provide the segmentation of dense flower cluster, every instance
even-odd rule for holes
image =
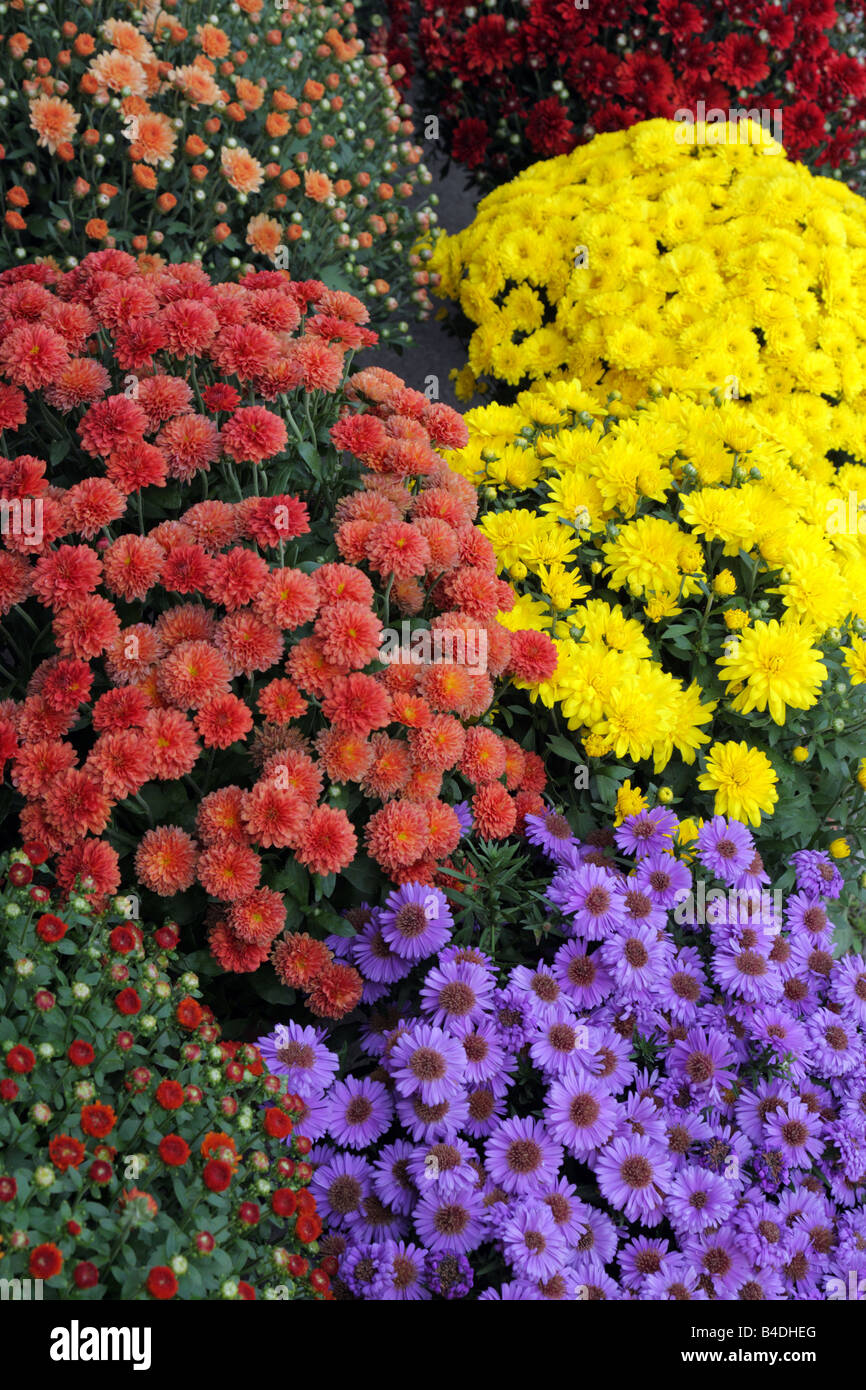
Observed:
[[[676,111],[706,106],[723,110],[756,108],[781,127],[788,152],[824,171],[834,170],[853,181],[862,178],[864,159],[863,121],[866,116],[866,51],[861,0],[844,6],[810,0],[751,4],[721,0],[642,0],[639,4],[617,0],[489,0],[485,6],[465,6],[461,0],[422,0],[418,42],[426,82],[426,107],[444,114],[443,140],[451,157],[469,170],[478,184],[487,189],[514,175],[536,159],[566,153],[598,132],[618,130],[653,117],[673,117]],[[402,5],[391,2],[394,52],[399,53],[403,26]]]
[[[848,792],[835,823],[858,834],[866,654],[866,534],[860,529],[856,498],[866,495],[866,439],[861,418],[850,408],[804,393],[781,402],[721,400],[704,404],[677,395],[657,396],[636,412],[613,399],[604,405],[573,381],[524,392],[514,406],[491,405],[468,413],[469,445],[449,455],[450,464],[483,487],[489,506],[480,523],[517,598],[503,622],[550,633],[559,655],[553,678],[528,685],[541,728],[558,708],[592,766],[604,775],[612,759],[665,776],[693,805],[729,814],[761,826],[761,852],[807,845],[843,788]]]
[[[363,475],[341,466],[343,495],[314,531],[306,504],[293,494],[200,500],[151,528],[127,526],[127,493],[171,476],[193,487],[219,458],[257,471],[286,450],[291,394],[338,392],[343,356],[328,345],[352,343],[361,306],[350,297],[269,274],[233,287],[211,287],[202,271],[182,265],[146,284],[138,269],[123,279],[106,269],[131,258],[106,251],[61,279],[56,298],[33,279],[12,277],[0,289],[6,316],[0,354],[7,377],[5,407],[18,419],[25,412],[27,386],[67,411],[81,372],[92,400],[78,420],[81,448],[107,470],[62,489],[48,484],[46,461],[27,454],[3,461],[2,494],[11,502],[42,504],[39,536],[11,526],[0,552],[4,612],[15,611],[8,632],[24,668],[29,641],[32,670],[20,696],[0,705],[0,733],[7,780],[23,800],[22,833],[48,845],[64,892],[85,875],[97,902],[118,889],[122,869],[153,894],[172,898],[198,884],[211,901],[208,944],[223,969],[247,973],[265,963],[288,920],[279,878],[287,858],[307,876],[330,882],[356,862],[361,830],[370,856],[392,882],[427,882],[447,865],[463,831],[454,803],[468,793],[478,833],[490,841],[508,837],[545,785],[540,761],[488,726],[496,679],[540,680],[553,674],[556,650],[546,634],[505,630],[495,617],[513,601],[488,540],[474,527],[477,493],[434,450],[466,443],[462,419],[378,368],[350,377],[346,394],[367,412],[348,410],[330,431],[334,447],[361,460]],[[274,947],[274,963],[285,984],[309,989],[314,1012],[338,1018],[358,1001],[361,979],[304,932]],[[136,346],[139,371],[160,340],[188,364],[184,376],[158,372],[141,378],[134,395],[104,395],[106,372],[92,357],[69,357],[69,347],[131,305],[151,312],[120,323],[113,347],[119,355]],[[198,383],[196,358],[281,399],[281,412],[243,404],[231,380]],[[298,448],[323,482],[323,460],[298,433]],[[306,332],[297,339],[262,326],[297,323],[306,308]]]
[[[411,905],[396,897],[371,913],[352,947],[373,978],[392,987],[359,1035],[368,1063],[343,1071],[322,1032],[290,1022],[259,1042],[264,1056],[306,1103],[297,1129],[315,1142],[313,1190],[329,1229],[322,1246],[340,1258],[335,1296],[382,1301],[432,1298],[641,1300],[720,1299],[809,1300],[844,1295],[849,1271],[866,1272],[864,1035],[866,968],[859,954],[833,959],[827,904],[839,895],[841,879],[826,852],[795,853],[796,891],[770,893],[750,831],[735,819],[713,818],[686,852],[674,853],[678,818],[660,806],[579,842],[564,817],[549,810],[527,818],[526,834],[554,864],[547,900],[555,919],[541,954],[509,969],[474,942],[453,937],[442,901],[421,934],[405,931]]]
[[[585,386],[619,390],[630,404],[643,397],[651,384],[673,391],[712,391],[742,398],[805,392],[860,403],[866,386],[866,340],[863,333],[862,249],[866,238],[866,202],[843,185],[811,176],[754,123],[693,126],[691,144],[679,123],[653,119],[621,133],[601,135],[585,148],[536,165],[483,200],[473,223],[458,235],[439,237],[429,266],[441,276],[440,294],[455,301],[474,328],[458,388],[468,397],[480,376],[506,392],[537,380],[577,376]]]
[[[181,969],[176,957],[180,931],[169,921],[156,928],[129,919],[131,899],[119,899],[98,917],[77,893],[59,907],[41,868],[46,850],[31,843],[2,859],[0,901],[5,1002],[0,1028],[0,1236],[3,1279],[44,1280],[44,1298],[182,1299],[331,1298],[330,1281],[337,1262],[319,1256],[321,1221],[311,1190],[310,1142],[291,1133],[304,1103],[266,1070],[256,1047],[220,1041],[220,1028],[198,997],[198,977]]]
[[[153,255],[165,247],[172,259],[194,257],[221,274],[250,258],[255,269],[274,263],[300,280],[314,274],[336,288],[363,292],[385,336],[406,337],[408,322],[389,322],[399,308],[424,318],[430,309],[423,272],[409,270],[408,254],[415,236],[436,218],[423,203],[411,214],[406,202],[429,177],[412,136],[410,115],[388,75],[384,55],[365,54],[352,19],[353,5],[309,5],[288,0],[269,19],[263,0],[245,0],[221,16],[210,15],[188,31],[172,11],[147,4],[137,18],[103,18],[83,4],[70,7],[58,33],[54,17],[31,5],[15,17],[21,28],[0,42],[0,76],[4,90],[4,266],[17,256],[50,255],[68,267],[96,245]]]

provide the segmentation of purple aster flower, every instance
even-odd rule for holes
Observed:
[[[411,1095],[399,1097],[396,1104],[397,1116],[401,1124],[418,1143],[450,1138],[464,1129],[471,1134],[468,1124],[470,1116],[468,1099],[464,1091],[459,1091],[434,1104],[426,1104],[418,1091]]]
[[[381,1257],[381,1277],[378,1283],[378,1300],[383,1301],[406,1301],[429,1300],[431,1295],[426,1285],[426,1252],[418,1246],[402,1241],[388,1242]]]
[[[806,1024],[813,1055],[821,1072],[826,1076],[844,1076],[863,1068],[863,1040],[856,1028],[850,1021],[826,1008],[816,1010]]]
[[[340,1278],[356,1297],[369,1301],[375,1301],[378,1297],[382,1279],[382,1260],[387,1251],[386,1245],[379,1243],[351,1244],[340,1261]]]
[[[455,1137],[415,1148],[408,1164],[408,1172],[417,1190],[422,1193],[429,1191],[442,1198],[458,1194],[468,1187],[479,1186],[480,1179],[478,1154],[463,1139]]]
[[[549,1207],[555,1223],[569,1247],[578,1247],[587,1229],[586,1213],[590,1210],[586,1204],[579,1199],[576,1188],[564,1177],[560,1177],[552,1187],[540,1189],[539,1198]]]
[[[776,1078],[761,1078],[755,1084],[753,1089],[748,1088],[744,1083],[740,1083],[735,1108],[736,1120],[740,1129],[756,1144],[763,1138],[766,1121],[776,1112],[784,1109],[787,1104],[794,1096],[793,1089],[786,1081]]]
[[[328,1132],[337,1143],[355,1149],[364,1149],[388,1129],[392,1120],[393,1106],[385,1086],[380,1082],[366,1078],[357,1079],[351,1076],[334,1084],[325,1101]]]
[[[833,925],[823,904],[818,897],[803,892],[788,896],[785,906],[784,915],[787,926],[792,933],[804,931],[815,946],[825,947],[829,945]]]
[[[733,1210],[736,1202],[736,1192],[733,1184],[701,1167],[682,1167],[673,1177],[665,1202],[666,1212],[676,1232],[698,1232],[720,1224],[726,1220]]]
[[[408,1215],[413,1208],[418,1195],[409,1175],[409,1163],[415,1151],[414,1146],[403,1139],[398,1139],[383,1147],[373,1166],[372,1179],[373,1188],[383,1203],[403,1215]]]
[[[292,1135],[288,1136],[286,1142],[291,1144],[293,1136],[299,1135],[315,1141],[327,1133],[330,1111],[329,1096],[308,1098],[301,1097],[302,1107],[299,1116],[295,1119]]]
[[[468,1086],[466,1096],[467,1116],[463,1125],[466,1134],[473,1138],[481,1139],[486,1138],[497,1129],[506,1109],[506,1088],[504,1084],[498,1084],[498,1078],[492,1078],[487,1081]]]
[[[699,860],[710,873],[724,882],[732,884],[745,873],[752,861],[755,851],[754,839],[748,829],[741,822],[718,815],[700,828],[697,840],[697,852]]]
[[[643,1288],[646,1280],[661,1269],[662,1261],[669,1251],[669,1242],[661,1237],[640,1235],[627,1243],[620,1252],[618,1258],[623,1284],[630,1290],[639,1291]]]
[[[545,1123],[551,1136],[577,1158],[586,1158],[608,1141],[615,1128],[618,1109],[617,1103],[606,1086],[594,1078],[577,1074],[572,1074],[552,1083],[548,1091],[544,1111]]]
[[[364,982],[362,989],[361,1002],[364,1005],[373,1005],[390,994],[390,984],[376,983],[369,980]]]
[[[571,920],[573,934],[583,936],[592,941],[603,940],[625,920],[623,896],[609,872],[593,864],[583,864],[580,868],[560,870],[556,873],[546,896],[548,901]]]
[[[338,1056],[323,1045],[326,1029],[300,1025],[293,1021],[285,1025],[278,1023],[272,1033],[256,1040],[268,1072],[287,1076],[287,1090],[303,1097],[317,1098],[328,1088],[339,1066]]]
[[[820,1281],[825,1271],[827,1262],[825,1254],[816,1251],[809,1233],[804,1229],[795,1229],[789,1233],[787,1251],[787,1260],[783,1270],[788,1296],[794,1295],[798,1301],[814,1300],[820,1297]]]
[[[795,1168],[810,1169],[812,1159],[818,1157],[823,1151],[823,1123],[819,1116],[812,1114],[801,1100],[790,1100],[785,1110],[774,1111],[766,1121],[767,1145],[780,1149],[789,1164]]]
[[[556,1011],[548,1014],[538,1022],[538,1030],[530,1045],[530,1055],[535,1066],[540,1069],[547,1079],[558,1078],[573,1070],[584,1071],[584,1062],[589,1063],[591,1053],[598,1045],[600,1037],[596,1029],[590,1029],[580,1020],[575,1017],[570,1008],[562,1004]]]
[[[410,1017],[410,1007],[408,1002],[396,1003],[392,1001],[371,1013],[366,1022],[360,1025],[359,1040],[366,1055],[373,1058],[383,1057],[388,1045],[388,1038],[398,1026]]]
[[[802,850],[791,855],[791,863],[795,870],[798,888],[813,897],[838,898],[844,885],[843,878],[827,853],[822,851]]]
[[[629,925],[621,928],[610,935],[600,948],[603,961],[612,973],[617,989],[631,996],[653,990],[662,974],[671,952],[670,940],[666,937],[659,938],[658,929],[643,925]]]
[[[710,1139],[712,1135],[712,1129],[700,1114],[681,1109],[671,1110],[669,1106],[666,1110],[666,1142],[675,1172],[680,1170],[692,1156],[698,1145]]]
[[[736,889],[761,892],[770,881],[770,876],[764,867],[763,860],[756,849],[751,862],[747,868],[733,884]]]
[[[518,966],[511,970],[510,989],[524,992],[528,999],[534,1024],[539,1018],[548,1017],[558,1012],[562,1005],[562,993],[560,985],[552,969],[544,963],[539,963],[535,969],[525,966]]]
[[[564,850],[576,843],[576,839],[565,816],[551,809],[547,809],[539,815],[527,814],[524,820],[526,838],[533,844],[541,848],[544,854],[555,862],[560,861]]]
[[[434,1293],[448,1300],[453,1300],[466,1297],[472,1288],[474,1281],[474,1275],[471,1264],[463,1254],[431,1254],[426,1256],[425,1275],[427,1284]]]
[[[541,1201],[522,1203],[504,1226],[501,1233],[505,1257],[517,1276],[532,1281],[550,1279],[568,1260],[568,1249],[565,1239],[557,1227],[549,1207]]]
[[[488,954],[475,945],[464,945],[450,944],[443,949],[438,958],[438,964],[442,966],[454,963],[465,963],[474,965],[484,969],[492,980],[496,980],[498,970]]]
[[[856,1024],[866,1023],[866,962],[862,956],[852,953],[834,962],[830,978],[830,996]]]
[[[663,1257],[658,1270],[648,1275],[642,1287],[642,1298],[647,1301],[707,1301],[708,1295],[700,1284],[700,1271],[692,1259],[678,1252],[673,1252]]]
[[[630,1137],[633,1133],[647,1137],[661,1147],[667,1147],[667,1133],[663,1109],[658,1106],[654,1097],[635,1090],[618,1101],[617,1122],[614,1137]]]
[[[459,1041],[447,1034],[440,1028],[420,1022],[405,1029],[396,1040],[385,1063],[401,1096],[410,1096],[417,1092],[424,1105],[435,1105],[455,1095],[461,1090],[465,1069],[465,1054]]]
[[[623,1212],[627,1219],[642,1222],[650,1226],[658,1224],[663,1214],[662,1202],[672,1180],[672,1165],[665,1150],[648,1138],[640,1135],[613,1139],[594,1160],[594,1168],[601,1192],[614,1207]]]
[[[735,1060],[727,1036],[718,1032],[710,1034],[698,1025],[689,1029],[685,1039],[675,1041],[668,1054],[667,1060],[668,1070],[671,1075],[679,1076],[700,1094],[716,1099],[720,1091],[732,1087],[736,1077]]]
[[[780,1271],[770,1266],[753,1266],[732,1296],[736,1300],[757,1301],[782,1301],[786,1297],[784,1280]]]
[[[487,1141],[485,1147],[486,1168],[493,1181],[507,1193],[521,1194],[538,1191],[539,1187],[556,1181],[562,1159],[562,1147],[551,1139],[543,1124],[534,1119],[515,1117],[505,1120]]]
[[[751,1267],[779,1265],[784,1256],[787,1231],[777,1205],[756,1190],[747,1195],[749,1199],[742,1204],[736,1213],[736,1227]]]
[[[452,809],[458,820],[460,826],[461,838],[468,834],[474,826],[474,819],[472,815],[470,805],[468,801],[464,800],[453,805]]]
[[[622,887],[624,897],[625,927],[636,925],[646,926],[657,932],[663,931],[667,923],[667,913],[665,909],[654,902],[650,894],[641,887],[633,876],[626,879]]]
[[[612,976],[603,963],[598,951],[589,952],[586,941],[578,938],[567,942],[557,949],[553,964],[553,972],[564,993],[578,1009],[588,1009],[600,1004],[614,988]]]
[[[687,1238],[684,1242],[684,1253],[711,1283],[711,1289],[717,1298],[729,1298],[747,1276],[749,1267],[736,1233],[732,1228],[728,1227]]]
[[[622,1295],[618,1285],[605,1271],[601,1263],[589,1256],[581,1256],[570,1271],[576,1286],[573,1297],[582,1301],[619,1301]]]
[[[630,881],[648,896],[656,906],[669,910],[675,906],[679,896],[691,892],[692,878],[689,868],[666,851],[653,851],[639,861]]]
[[[578,1254],[592,1260],[602,1267],[607,1266],[615,1256],[619,1242],[621,1228],[616,1225],[610,1216],[596,1207],[587,1205],[583,1214],[586,1222],[586,1228],[578,1244]]]
[[[805,1074],[805,1059],[808,1052],[808,1035],[803,1025],[786,1009],[771,1007],[754,1009],[749,1025],[752,1038],[771,1051],[786,1070],[786,1074],[792,1077],[799,1077]]]
[[[516,1068],[516,1060],[506,1050],[492,1019],[484,1017],[476,1021],[469,1019],[454,1023],[448,1031],[461,1042],[466,1058],[464,1077],[465,1084],[470,1085],[483,1082],[501,1073],[509,1074]]]
[[[673,836],[679,824],[676,814],[663,807],[657,807],[625,817],[621,826],[615,830],[615,840],[619,849],[625,853],[641,858],[653,853],[670,848]]]
[[[427,974],[420,996],[421,1007],[435,1025],[451,1032],[454,1025],[467,1021],[479,1020],[488,1013],[492,1002],[494,983],[489,973],[481,966],[466,962],[453,962],[433,967]]]
[[[349,1153],[337,1153],[330,1161],[314,1169],[311,1188],[316,1200],[318,1210],[322,1218],[338,1228],[349,1229],[362,1218],[362,1200],[371,1193],[372,1167],[364,1157]]]
[[[371,1192],[361,1201],[361,1214],[351,1233],[354,1239],[368,1242],[397,1241],[409,1234],[409,1224],[406,1218],[382,1202],[375,1193]]]
[[[439,1195],[436,1191],[422,1192],[413,1214],[414,1223],[418,1238],[427,1250],[437,1253],[466,1254],[474,1250],[484,1241],[487,1227],[487,1215],[480,1189],[467,1188],[456,1195],[448,1197]]]
[[[391,893],[379,913],[379,921],[384,939],[397,955],[413,963],[438,951],[449,941],[454,921],[445,895],[437,888],[412,882],[402,885]]]
[[[612,1029],[604,1029],[601,1043],[587,1061],[586,1068],[599,1079],[615,1094],[621,1091],[632,1081],[636,1068],[631,1058],[632,1045],[631,1036],[627,1039]]]
[[[712,964],[713,975],[719,985],[725,992],[754,1004],[760,1004],[780,999],[782,995],[782,982],[779,969],[770,958],[768,947],[761,951],[758,945],[749,946],[732,943],[715,951]]]
[[[523,1281],[514,1281],[503,1285],[498,1288],[489,1288],[480,1295],[478,1301],[543,1301],[543,1296],[538,1288]]]
[[[328,948],[336,959],[345,960],[350,960],[354,938],[331,933],[325,939],[324,943]]]
[[[492,1017],[497,1033],[507,1050],[516,1054],[535,1032],[536,1018],[526,992],[510,984],[495,991],[493,999]]]
[[[384,938],[378,912],[351,942],[351,959],[366,981],[388,985],[405,977],[412,970],[411,962],[395,952]]]
[[[710,994],[699,954],[693,947],[682,947],[666,963],[657,980],[656,989],[660,1008],[672,1016],[678,1023],[690,1023],[696,1018],[700,1005]]]

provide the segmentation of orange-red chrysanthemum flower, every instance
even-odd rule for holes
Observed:
[[[214,641],[225,656],[235,674],[250,676],[256,672],[267,671],[282,655],[284,641],[282,631],[266,622],[248,608],[228,615],[219,623]]]
[[[266,888],[260,888],[248,896],[232,904],[227,915],[228,926],[243,941],[256,945],[268,947],[285,926],[286,910],[282,896],[273,890]]]
[[[313,873],[324,876],[342,871],[353,861],[357,850],[357,838],[348,817],[342,809],[319,805],[312,813],[304,824],[296,854],[297,859]]]
[[[156,542],[133,533],[126,533],[113,542],[103,553],[104,578],[106,586],[114,593],[128,601],[143,598],[159,579],[164,558],[163,552]]]
[[[314,577],[299,569],[281,568],[270,572],[254,600],[256,611],[269,623],[283,629],[294,629],[312,620],[316,615],[319,605],[319,593]]]
[[[82,117],[67,100],[51,95],[40,95],[30,102],[30,125],[37,134],[37,144],[49,150],[51,154],[56,154],[58,148],[61,144],[70,142]]]
[[[106,795],[116,801],[123,800],[137,792],[151,778],[153,763],[152,749],[149,740],[142,738],[140,732],[133,729],[126,728],[102,733],[91,748],[84,769],[95,778]]]
[[[290,988],[309,988],[333,959],[331,952],[325,944],[306,933],[294,932],[288,934],[275,943],[271,956],[275,971],[281,982]]]
[[[516,810],[514,801],[503,785],[497,781],[481,787],[473,796],[471,807],[477,833],[482,839],[502,839],[512,833],[516,820]]]
[[[195,880],[198,849],[192,837],[180,827],[164,825],[145,832],[135,855],[135,869],[138,880],[146,887],[161,896],[169,897],[180,891],[190,888]]]
[[[210,895],[223,901],[230,902],[249,896],[258,886],[261,873],[261,859],[249,846],[226,842],[221,842],[205,850],[198,861],[197,872],[199,881]]]
[[[34,390],[56,382],[69,358],[69,351],[65,339],[58,333],[40,323],[25,323],[14,326],[0,344],[0,370],[14,384],[29,390]]]
[[[455,766],[463,750],[465,732],[458,720],[447,714],[434,715],[428,724],[422,727],[411,729],[408,738],[413,762],[422,767],[427,766],[443,771]]]
[[[146,733],[152,740],[153,751],[154,777],[159,780],[174,780],[191,772],[199,756],[200,746],[192,722],[178,709],[152,709],[147,715],[144,727]]]
[[[351,781],[360,782],[370,767],[373,759],[373,748],[364,735],[337,726],[320,732],[316,740],[316,748],[326,773],[332,782],[341,783]]]
[[[168,702],[180,709],[196,709],[207,701],[230,691],[230,671],[225,659],[214,645],[201,641],[190,641],[179,644],[160,664],[157,680],[159,691]]]
[[[200,839],[207,847],[226,841],[242,844],[249,844],[249,838],[241,816],[246,794],[240,786],[232,785],[217,790],[205,796],[200,803],[196,815],[196,827]]]
[[[266,561],[250,550],[240,546],[213,556],[206,592],[209,599],[231,611],[244,607],[255,601],[269,582],[269,571]]]
[[[208,944],[212,954],[224,970],[236,973],[249,973],[256,970],[268,958],[268,945],[260,946],[245,942],[231,929],[226,921],[218,921],[208,931]]]
[[[308,704],[292,681],[284,678],[278,678],[262,687],[257,698],[258,709],[268,722],[279,725],[286,724],[302,715],[308,709]]]
[[[48,821],[71,842],[90,833],[98,836],[106,827],[110,813],[110,802],[96,779],[82,770],[71,768],[55,776],[43,792],[43,804]]]
[[[88,660],[102,654],[112,641],[118,637],[120,630],[118,615],[109,601],[98,595],[92,594],[70,600],[66,606],[54,616],[53,628],[60,650]]]
[[[420,858],[426,850],[428,830],[428,817],[422,806],[416,803],[401,800],[391,801],[371,817],[366,830],[366,839],[371,856],[385,868],[392,866],[407,866]]]
[[[466,730],[464,746],[458,769],[470,782],[479,785],[497,781],[504,775],[506,767],[506,754],[502,742],[493,730],[480,726],[474,726]]]
[[[323,653],[329,661],[359,670],[378,658],[382,624],[367,604],[351,601],[341,601],[324,607],[314,626],[314,635],[321,643]]]
[[[230,691],[205,700],[198,709],[194,717],[194,723],[206,747],[224,749],[245,738],[253,726],[252,715],[246,703]]]
[[[348,732],[365,735],[388,724],[391,717],[391,706],[390,697],[381,682],[374,677],[357,672],[344,676],[337,676],[331,681],[322,703],[322,709],[326,719]]]
[[[309,802],[296,791],[281,787],[276,780],[259,781],[244,798],[242,809],[242,819],[251,840],[262,847],[294,847],[302,827],[309,814]]]

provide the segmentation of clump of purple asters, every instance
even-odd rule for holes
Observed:
[[[342,1296],[368,1301],[817,1300],[866,1269],[866,966],[858,954],[835,955],[827,903],[838,895],[842,879],[828,855],[810,850],[792,855],[797,887],[774,894],[747,826],[719,815],[700,829],[696,846],[678,847],[676,815],[662,807],[627,818],[614,834],[584,843],[551,812],[527,817],[527,838],[550,862],[551,925],[542,938],[526,932],[529,948],[497,958],[474,944],[471,927],[456,928],[444,892],[406,884],[370,913],[347,950],[370,986],[382,991],[349,1043],[341,1073],[323,1030],[292,1023],[261,1040],[263,1054],[307,1106],[298,1128],[315,1139],[313,1191],[338,1257]],[[698,913],[678,912],[684,894]]]

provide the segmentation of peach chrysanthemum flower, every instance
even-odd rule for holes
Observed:
[[[313,170],[307,170],[304,174],[304,191],[306,196],[318,203],[324,202],[328,197],[333,195],[333,183],[326,174]]]
[[[67,413],[79,406],[92,404],[103,397],[111,386],[110,376],[102,364],[89,357],[77,357],[71,359],[63,366],[55,379],[44,388],[47,402],[62,412]]]
[[[272,262],[276,261],[277,250],[282,243],[282,226],[274,219],[262,213],[251,218],[247,226],[246,243],[259,253],[265,256]]]
[[[294,790],[283,789],[270,780],[257,783],[245,797],[241,814],[248,833],[254,843],[263,847],[290,848],[297,844],[299,834],[309,814],[309,802]]]
[[[37,144],[47,148],[52,154],[56,153],[60,144],[71,141],[81,116],[68,101],[54,96],[42,95],[33,100],[30,105],[30,125],[38,134]]]
[[[238,192],[249,193],[259,192],[264,182],[264,168],[244,147],[230,148],[223,146],[221,153],[221,164],[223,173],[229,184]]]
[[[311,873],[323,876],[341,871],[352,862],[357,850],[357,837],[345,812],[341,809],[322,805],[316,808],[305,824],[296,857]]]
[[[100,53],[92,61],[88,70],[98,84],[98,92],[106,93],[110,92],[142,96],[147,92],[148,83],[145,69],[137,59],[121,52],[115,50],[108,53]]]
[[[241,940],[250,944],[268,947],[285,926],[286,910],[282,895],[271,889],[260,888],[242,900],[233,903],[228,912],[228,926]]]
[[[153,50],[148,42],[136,27],[127,21],[110,19],[102,25],[102,33],[113,48],[135,59],[142,64],[153,62],[155,58]]]
[[[152,754],[150,744],[141,737],[138,730],[126,728],[105,732],[97,739],[87,758],[84,770],[97,780],[103,792],[113,800],[122,800],[136,793],[150,779],[152,767]]]
[[[210,24],[196,26],[195,39],[202,49],[206,56],[212,59],[223,59],[227,57],[230,51],[230,40],[223,30]]]
[[[146,887],[161,896],[170,897],[175,893],[189,889],[195,880],[195,873],[198,851],[194,841],[184,830],[175,826],[166,825],[146,831],[135,855],[135,867],[137,879]]]
[[[196,817],[196,827],[200,840],[208,847],[226,842],[249,844],[249,838],[241,816],[246,794],[240,786],[230,785],[207,794],[199,805]]]
[[[318,591],[314,577],[299,569],[282,568],[271,571],[261,586],[252,603],[260,616],[275,626],[285,629],[294,629],[312,620],[317,614],[319,603]]]
[[[190,641],[178,645],[161,663],[158,674],[158,688],[162,696],[174,706],[180,709],[198,708],[203,703],[230,690],[230,673],[225,659],[212,644],[202,641]]]
[[[154,777],[158,780],[168,781],[174,780],[191,772],[199,756],[200,746],[193,725],[181,711],[174,709],[154,709],[148,713],[144,727],[146,733],[151,737],[154,756]]]
[[[249,896],[258,886],[261,873],[261,862],[259,856],[248,846],[230,843],[220,843],[205,851],[198,860],[197,875],[200,883],[210,895],[222,901],[231,902]]]
[[[170,158],[177,146],[177,136],[168,118],[161,113],[152,112],[146,115],[134,117],[124,133],[131,139],[130,155],[133,160],[156,166],[163,160]]]
[[[196,65],[189,65],[173,69],[169,75],[170,82],[175,85],[194,108],[200,105],[213,105],[221,98],[218,85],[210,74]]]
[[[229,691],[206,700],[195,714],[194,721],[206,747],[225,749],[244,739],[253,726],[252,715],[246,703]]]

